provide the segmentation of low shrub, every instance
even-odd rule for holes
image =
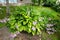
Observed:
[[[37,34],[38,36],[41,32],[41,30],[44,30],[47,26],[47,24],[51,24],[54,26],[54,23],[55,25],[57,21],[55,20],[59,20],[59,16],[57,16],[58,14],[54,11],[48,8],[36,6],[17,6],[13,7],[10,7],[10,11],[9,22],[8,20],[7,25],[10,31],[13,32],[19,31],[20,32],[25,31],[29,33],[32,33],[33,35]],[[48,26],[49,26],[50,25],[48,25]]]
[[[60,0],[57,0],[53,6],[54,10],[57,10],[55,11],[60,12]]]
[[[60,0],[32,0],[32,4],[35,5],[39,5],[47,7],[52,7],[55,11],[60,12]]]
[[[52,7],[55,11],[60,12],[60,0],[43,0],[43,6],[50,7]]]

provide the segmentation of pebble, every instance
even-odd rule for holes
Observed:
[[[50,28],[46,28],[46,30],[53,30]]]
[[[6,18],[3,18],[5,19],[1,19],[0,21],[1,23],[5,23],[10,19]]]
[[[54,34],[54,32],[47,31],[48,34]]]

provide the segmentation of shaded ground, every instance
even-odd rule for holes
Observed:
[[[33,36],[29,34],[25,33],[21,33],[18,35],[17,36],[15,39],[16,40],[40,40],[41,38],[37,35]],[[10,33],[11,32],[9,32],[7,27],[4,27],[0,28],[0,40],[15,40],[9,37]],[[60,34],[58,33],[57,32],[58,35],[53,34],[55,35],[48,35],[47,33],[43,32],[42,35],[42,40],[60,40],[60,39],[57,38],[60,38]],[[0,9],[0,19],[4,18],[5,15],[6,17],[5,11],[4,14],[2,12],[4,11]],[[2,22],[1,24],[0,22],[0,26],[3,26]]]
[[[8,27],[2,27],[4,28],[0,28],[0,40],[9,40],[9,34],[10,34],[7,28]]]
[[[60,39],[57,38],[60,37],[60,36],[55,34],[51,35],[46,34],[48,33],[42,32],[42,37],[40,37],[37,35],[33,36],[30,34],[28,34],[24,32],[25,33],[21,33],[16,36],[18,37],[15,37],[15,39],[16,40],[42,40],[40,39],[45,40],[60,40]],[[0,29],[0,40],[15,40],[13,38],[8,37],[10,36],[10,32],[9,32],[7,27],[3,27],[1,28]]]
[[[60,40],[60,39],[58,39],[58,35],[60,38],[60,36],[55,33],[54,34],[50,34],[50,35],[43,31],[42,34],[42,40],[56,40]]]
[[[37,35],[33,36],[26,33],[21,33],[18,35],[17,36],[15,39],[16,40],[40,40],[40,37]],[[0,40],[14,40],[14,39],[9,37],[10,33],[11,32],[9,32],[7,27],[4,27],[0,28]]]
[[[37,35],[33,36],[29,34],[25,33],[21,33],[14,39],[17,40],[41,40],[41,38]]]

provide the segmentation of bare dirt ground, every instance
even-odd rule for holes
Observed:
[[[2,27],[4,28],[0,28],[0,40],[40,40],[40,37],[37,35],[33,36],[27,33],[21,33],[14,38],[14,39],[9,37],[10,33],[11,32],[9,32],[7,27]]]
[[[46,34],[42,35],[43,36],[43,38],[40,36],[40,37],[37,35],[32,36],[32,35],[25,32],[22,32],[16,36],[15,38],[10,38],[11,33],[9,32],[7,27],[2,27],[2,28],[0,28],[0,40],[42,40],[45,37],[46,40],[54,40],[49,37],[48,34],[46,35]],[[53,36],[54,38],[55,36]],[[44,35],[45,35],[45,36]],[[52,37],[52,36],[51,37]],[[58,40],[59,40],[59,39]]]
[[[7,28],[8,27],[2,27],[4,28],[0,28],[0,40],[9,40],[9,36],[10,34]]]
[[[22,33],[18,35],[15,39],[16,40],[40,40],[40,37],[37,35],[35,35],[33,36],[26,33]]]

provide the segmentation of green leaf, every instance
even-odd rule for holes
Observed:
[[[12,20],[8,22],[10,25],[14,25],[16,21],[17,20]]]
[[[32,34],[35,35],[36,33],[36,31],[32,31]]]
[[[18,30],[21,32],[24,30],[24,26],[20,26]]]

